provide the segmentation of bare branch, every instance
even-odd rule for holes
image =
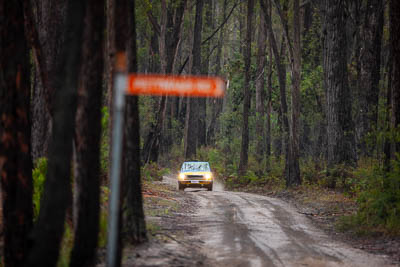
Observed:
[[[224,26],[229,19],[232,14],[234,10],[238,5],[242,3],[242,1],[239,1],[235,3],[227,17],[224,20],[211,35],[204,40],[202,41],[201,45],[205,44],[208,41],[212,38],[213,38],[216,33]]]
[[[159,36],[161,32],[160,26],[157,22],[156,18],[153,15],[151,11],[148,11],[147,14],[149,20],[152,25],[154,30],[157,34]]]

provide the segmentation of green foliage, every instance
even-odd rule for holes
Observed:
[[[101,173],[102,175],[106,175],[108,174],[109,166],[109,111],[107,106],[103,107],[101,111],[102,113],[101,123],[102,129],[100,153],[100,161]]]
[[[354,177],[349,181],[352,194],[357,195],[357,202],[359,206],[357,213],[353,215],[342,218],[338,225],[340,230],[351,230],[360,235],[378,233],[400,235],[400,160],[393,161],[393,170],[386,172],[378,163],[370,164],[370,167],[359,167],[354,172]]]
[[[70,259],[70,255],[72,250],[74,238],[74,236],[72,227],[73,226],[66,222],[64,228],[64,233],[61,245],[60,253],[57,264],[57,267],[68,267],[69,265]]]
[[[43,193],[44,188],[44,184],[47,172],[47,158],[43,157],[44,158],[39,158],[35,163],[35,165],[32,173],[33,183],[33,204],[34,220],[36,220],[39,214],[40,208],[40,200]]]
[[[143,180],[150,181],[161,181],[163,176],[171,172],[170,171],[168,168],[162,168],[157,164],[158,163],[152,162],[142,167],[142,174]]]
[[[311,185],[314,184],[321,184],[321,180],[322,182],[326,176],[324,161],[321,159],[320,161],[316,161],[310,158],[308,158],[300,161],[300,172],[302,176],[303,182],[305,184]]]
[[[105,248],[107,244],[107,232],[108,220],[107,222],[108,216],[108,212],[102,209],[100,212],[99,230],[98,239],[98,248]]]
[[[359,195],[358,201],[360,206],[357,216],[363,221],[366,226],[377,227],[383,227],[387,232],[400,233],[400,161],[396,160],[393,165],[394,165],[393,170],[386,174],[382,169],[377,166],[367,179],[368,179],[367,189]]]

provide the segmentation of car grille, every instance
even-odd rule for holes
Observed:
[[[202,175],[188,175],[187,178],[189,180],[199,180],[204,179],[204,176]]]

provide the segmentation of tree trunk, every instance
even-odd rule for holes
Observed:
[[[391,123],[392,119],[391,113],[392,109],[392,81],[393,65],[392,50],[391,45],[389,45],[390,49],[389,53],[387,70],[388,74],[388,81],[386,93],[385,124],[385,129],[388,134],[391,131],[392,127]],[[392,158],[392,140],[386,134],[384,141],[384,167],[387,172],[391,169],[391,166],[390,162]],[[392,33],[391,29],[390,28],[389,31],[391,35]]]
[[[207,114],[207,98],[198,98],[198,139],[197,143],[198,147],[206,146],[207,142],[207,126],[206,122]],[[213,9],[212,0],[205,0],[205,23],[204,27],[203,32],[207,34],[212,31],[213,27]],[[210,47],[211,41],[207,41],[203,46],[202,49],[205,55],[202,62],[202,68],[201,75],[209,75],[210,71],[210,58],[212,51]]]
[[[392,51],[393,66],[392,81],[392,106],[394,129],[398,129],[400,122],[400,1],[391,0],[390,7],[390,17],[391,37],[390,39]],[[400,151],[400,142],[396,142],[395,150],[398,154]]]
[[[196,155],[196,150],[198,139],[198,124],[197,120],[198,116],[198,99],[194,98],[188,98],[188,102],[186,122],[185,133],[186,131],[185,148],[185,159],[189,159]],[[194,75],[201,75],[201,53],[202,19],[203,7],[204,3],[203,0],[196,0],[196,10],[194,30],[193,37],[193,41],[192,54],[193,60],[191,72]]]
[[[197,143],[198,148],[206,146],[206,129],[207,131],[206,122],[206,111],[207,113],[206,106],[206,98],[199,98],[197,99],[198,107],[198,115],[197,140],[198,138]]]
[[[326,0],[325,3],[326,16],[325,14],[324,47],[324,81],[326,90],[327,104],[328,163],[328,168],[332,168],[337,164],[355,165],[356,159],[354,133],[354,128],[351,115],[351,96],[348,84],[347,59],[346,50],[347,45],[345,28],[345,9],[344,2],[340,0]]]
[[[80,82],[78,90],[78,97],[75,136],[74,140],[75,150],[75,167],[74,172],[75,178],[74,215],[74,245],[71,253],[70,266],[93,266],[95,262],[96,251],[98,239],[100,202],[100,148],[101,116],[104,55],[103,46],[104,16],[104,1],[90,0],[86,12],[82,57],[82,67],[80,75]]]
[[[246,46],[244,50],[244,55],[245,66],[244,70],[245,74],[244,89],[243,117],[242,136],[241,145],[241,149],[239,167],[239,174],[243,175],[247,172],[248,158],[249,134],[248,121],[251,97],[250,86],[250,75],[251,53],[251,47],[253,24],[252,26],[253,20],[254,0],[249,0],[247,7],[247,23],[246,42]]]
[[[372,144],[366,140],[368,134],[375,130],[377,126],[378,114],[379,86],[380,76],[381,48],[383,28],[383,14],[384,9],[382,0],[368,0],[366,6],[364,21],[361,27],[361,46],[360,65],[361,69],[360,78],[360,105],[361,129],[360,137],[362,154],[366,156],[372,156],[373,149],[375,148],[376,141],[372,141]]]
[[[256,89],[256,153],[256,157],[257,161],[261,162],[264,157],[265,151],[265,143],[264,122],[265,110],[264,106],[265,92],[265,74],[266,52],[266,30],[265,19],[262,11],[260,9],[260,20],[258,29],[257,52],[257,60],[256,79],[255,83]]]
[[[70,1],[67,8],[65,39],[60,56],[55,79],[54,119],[53,124],[52,135],[49,147],[48,170],[46,178],[39,216],[32,235],[32,248],[29,255],[27,266],[55,266],[58,258],[61,238],[63,234],[64,228],[66,209],[70,202],[71,194],[71,189],[70,180],[71,170],[70,166],[72,151],[72,143],[74,124],[76,109],[76,93],[78,85],[78,81],[82,40],[83,25],[86,5],[85,2],[77,1]]]
[[[271,123],[272,101],[272,71],[273,66],[272,57],[272,49],[270,46],[269,52],[269,56],[268,77],[267,84],[268,92],[267,96],[266,125],[266,170],[269,171],[270,169],[271,147]]]
[[[287,163],[289,154],[288,152],[289,144],[289,132],[288,109],[286,99],[286,67],[283,61],[283,56],[285,53],[285,45],[283,39],[281,45],[281,52],[278,51],[278,49],[274,33],[272,27],[271,17],[268,12],[267,5],[263,0],[260,0],[261,7],[264,12],[264,14],[268,28],[268,36],[270,45],[274,56],[276,68],[278,76],[278,82],[279,82],[281,106],[280,107],[281,118],[282,128],[282,137],[283,149],[286,159]],[[271,9],[271,5],[269,0],[269,10]]]
[[[41,157],[47,157],[52,127],[52,98],[55,92],[54,79],[56,75],[56,66],[60,59],[61,46],[63,42],[62,35],[65,23],[66,4],[67,0],[32,0],[33,8],[35,11],[36,18],[30,18],[35,25],[37,30],[35,38],[37,38],[37,43],[33,50],[41,50],[35,55],[39,57],[35,62],[35,80],[33,94],[31,103],[32,117],[32,155],[34,161]]]
[[[23,3],[19,1],[12,1],[0,0],[0,75],[1,79],[0,88],[0,165],[1,193],[3,214],[2,223],[4,243],[2,258],[3,266],[24,266],[29,248],[28,236],[31,230],[33,213],[32,204],[32,164],[30,140],[31,136],[30,113],[30,76],[29,51],[24,33],[24,22]]]
[[[223,99],[219,98],[215,99],[212,99],[211,114],[211,118],[209,126],[207,132],[207,145],[213,145],[215,142],[215,136],[217,125],[217,120],[219,115],[222,111],[223,101]],[[219,75],[221,70],[221,62],[222,50],[224,38],[224,26],[222,26],[220,30],[216,56],[216,63],[214,75]],[[223,15],[221,20],[225,22],[226,18],[227,0],[224,0],[222,11]]]
[[[293,15],[293,48],[292,57],[293,61],[292,68],[292,120],[290,136],[289,158],[288,167],[286,174],[286,186],[288,187],[301,184],[301,181],[299,165],[299,130],[300,108],[300,103],[301,61],[300,34],[300,15],[299,0],[294,0]]]
[[[158,25],[153,25],[153,28],[161,28],[159,44],[160,59],[163,73],[168,74],[173,73],[177,50],[180,41],[183,18],[187,0],[183,0],[181,1],[171,1],[167,7],[166,2],[162,1],[163,9],[161,23],[161,27]],[[166,106],[166,96],[162,96],[160,100],[160,105],[156,117],[156,123],[150,126],[150,130],[145,140],[146,140],[144,145],[143,154],[144,162],[155,162],[158,160],[159,148],[161,140],[162,131]]]
[[[129,96],[126,98],[125,129],[124,165],[125,185],[125,192],[124,210],[124,233],[131,244],[136,244],[141,243],[147,239],[146,234],[146,227],[144,217],[143,205],[141,188],[140,157],[139,113],[138,106],[138,96]],[[128,0],[128,20],[129,34],[127,46],[128,72],[133,73],[137,72],[137,58],[136,35],[135,0]]]

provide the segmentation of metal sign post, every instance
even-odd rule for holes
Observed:
[[[111,267],[115,267],[118,244],[119,207],[120,191],[120,168],[123,134],[122,128],[124,117],[125,96],[126,82],[126,75],[121,73],[116,73],[114,85],[114,95],[113,118],[112,147],[111,177],[110,182],[110,194],[109,208],[108,231],[107,254],[107,266]]]

